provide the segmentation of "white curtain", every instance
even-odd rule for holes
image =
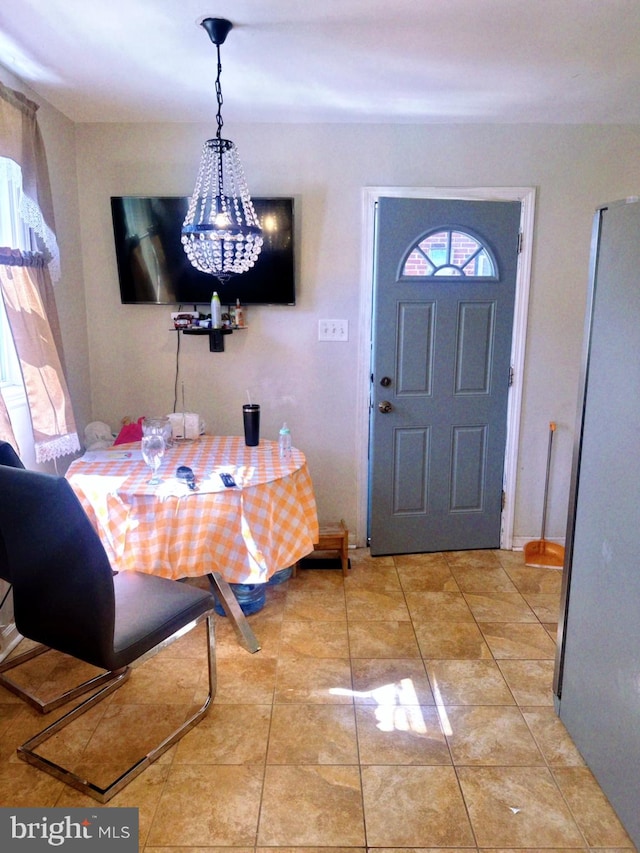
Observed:
[[[51,280],[59,277],[60,268],[45,152],[36,119],[37,106],[22,95],[0,84],[0,186],[3,190],[3,227],[0,245],[0,292],[19,362],[31,419],[36,462],[45,462],[78,451],[80,447],[64,372],[64,359],[57,312]],[[0,438],[9,441],[20,454],[4,400],[0,399]]]

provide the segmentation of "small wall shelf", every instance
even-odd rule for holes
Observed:
[[[232,334],[235,331],[243,331],[248,327],[225,328],[215,329],[195,327],[179,328],[174,330],[185,335],[209,336],[209,348],[210,352],[224,352],[224,336]]]

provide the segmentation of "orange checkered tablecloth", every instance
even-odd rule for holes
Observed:
[[[313,487],[303,452],[293,448],[291,460],[280,461],[277,442],[261,441],[258,447],[247,447],[242,437],[202,436],[194,442],[182,442],[166,450],[159,473],[164,482],[159,486],[149,486],[150,470],[142,460],[139,443],[118,446],[108,450],[89,453],[71,464],[66,476],[95,527],[115,569],[143,571],[170,578],[205,575],[216,570],[230,583],[264,583],[277,571],[287,568],[312,551],[319,532]],[[199,487],[193,492],[174,476],[178,465],[192,467]],[[232,473],[238,487],[225,489],[218,475],[223,471]]]

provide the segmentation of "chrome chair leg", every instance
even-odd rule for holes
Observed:
[[[51,650],[47,646],[39,644],[29,650],[11,657],[0,663],[0,685],[20,698],[42,714],[46,714],[90,691],[95,689],[119,677],[121,671],[109,671],[93,677],[49,700],[42,699],[13,680],[6,673]]]
[[[215,630],[213,612],[209,611],[195,620],[188,628],[193,628],[206,618],[208,673],[209,688],[208,694],[202,706],[158,745],[129,767],[107,786],[102,787],[51,760],[46,758],[35,751],[40,745],[87,711],[120,686],[129,676],[131,669],[153,656],[186,632],[182,629],[120,672],[119,681],[113,681],[107,685],[39,733],[18,747],[18,756],[26,762],[48,773],[61,781],[86,794],[101,803],[106,803],[198,723],[206,713],[215,695],[216,689]]]

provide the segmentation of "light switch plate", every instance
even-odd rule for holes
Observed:
[[[318,341],[348,341],[348,320],[344,319],[322,319],[318,321]]]

